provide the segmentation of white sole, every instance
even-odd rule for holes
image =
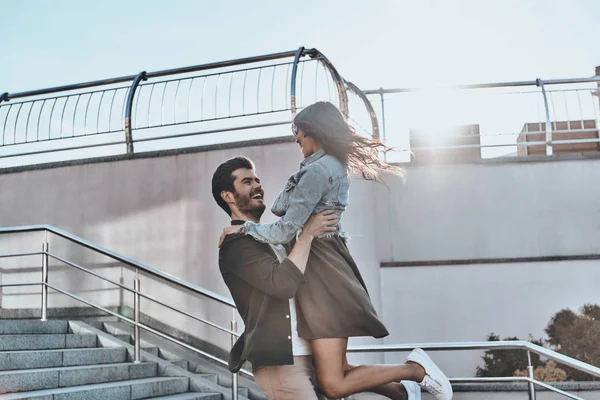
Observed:
[[[452,387],[447,377],[435,363],[427,354],[426,352],[419,348],[417,348],[409,355],[408,360],[416,363],[422,366],[425,370],[428,375],[431,375],[431,373],[436,373],[442,375],[445,379],[445,385],[450,395],[451,400],[453,396],[453,392]],[[429,367],[429,371],[427,370],[426,365]]]
[[[421,400],[421,389],[419,385],[415,382],[413,381],[401,381],[401,383],[405,388],[407,392],[408,398],[408,400]]]

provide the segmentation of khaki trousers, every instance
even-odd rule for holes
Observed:
[[[326,398],[317,394],[317,381],[312,356],[296,356],[294,359],[294,365],[271,366],[259,367],[253,371],[255,381],[269,400],[323,400]]]
[[[269,400],[327,400],[327,398],[318,392],[318,384],[312,356],[296,356],[294,359],[294,365],[273,366],[259,367],[253,371],[255,381],[260,388]],[[386,397],[372,393],[360,393],[347,398],[354,400],[371,400],[388,399]]]

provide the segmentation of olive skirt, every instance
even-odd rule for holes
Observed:
[[[312,245],[305,274],[306,283],[300,286],[296,294],[297,316],[297,323],[299,336],[306,339],[333,338],[343,338],[361,336],[370,336],[378,338],[386,337],[389,333],[379,318],[372,304],[362,277],[343,239],[338,234],[330,237],[313,239]]]

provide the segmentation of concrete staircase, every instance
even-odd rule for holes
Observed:
[[[223,388],[227,391],[226,395],[229,396],[231,392],[231,374],[226,368],[222,367],[176,345],[169,341],[147,332],[141,331],[141,347],[148,353],[167,361],[171,364],[191,373],[196,377],[211,381]],[[133,326],[129,324],[115,321],[107,321],[103,322],[88,322],[88,324],[94,325],[105,333],[113,337],[121,340],[128,344],[133,345]],[[239,382],[238,393],[240,399],[267,400],[262,392],[254,382],[239,375]]]
[[[0,320],[0,399],[72,400],[76,399],[95,400],[171,399],[176,400],[231,400],[231,390],[219,384],[227,384],[227,379],[219,379],[222,372],[214,365],[208,368],[165,351],[172,359],[167,361],[162,355],[161,349],[148,341],[143,341],[142,363],[132,363],[131,335],[126,326],[115,322],[88,322],[53,320],[46,321],[30,320]],[[240,391],[240,399],[261,398],[261,394],[250,396],[250,390],[243,387]]]

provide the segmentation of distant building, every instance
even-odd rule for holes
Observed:
[[[600,143],[596,142],[584,143],[572,143],[559,144],[555,141],[566,140],[599,139],[598,132],[595,120],[577,120],[575,121],[560,121],[552,122],[552,146],[554,154],[561,153],[571,153],[594,152],[600,151]],[[518,143],[531,142],[546,142],[546,136],[545,122],[538,122],[534,123],[525,123],[517,140]],[[523,146],[518,146],[517,156],[538,155],[546,155],[546,144]]]
[[[471,124],[445,128],[442,130],[436,130],[420,128],[410,128],[410,145],[412,153],[412,162],[422,163],[444,161],[456,162],[467,161],[471,161],[481,159],[480,140],[480,129],[479,124]]]

